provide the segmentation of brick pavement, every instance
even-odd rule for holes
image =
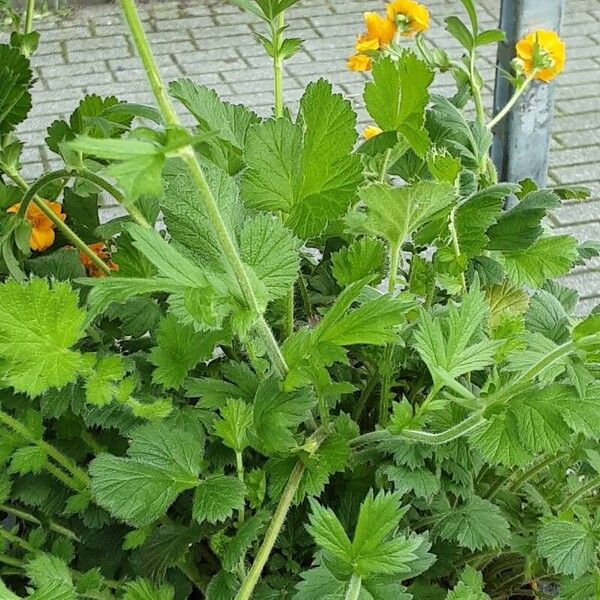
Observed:
[[[98,4],[75,10],[66,18],[48,18],[36,24],[43,40],[33,62],[38,81],[34,89],[34,105],[29,118],[18,130],[26,145],[23,161],[26,177],[33,178],[45,169],[56,167],[58,162],[40,142],[48,125],[56,118],[69,116],[83,94],[115,95],[124,100],[148,103],[152,102],[142,71],[115,4]],[[246,104],[262,115],[270,114],[272,100],[271,65],[253,36],[258,29],[255,17],[243,13],[221,0],[167,0],[142,5],[141,12],[163,74],[168,79],[186,76],[215,89],[225,99]],[[582,241],[600,238],[600,80],[597,75],[600,65],[600,0],[567,0],[567,11],[563,32],[568,48],[567,68],[558,81],[556,112],[549,173],[551,183],[588,185],[592,191],[592,201],[571,204],[555,212],[550,221],[557,232],[573,234]],[[346,71],[344,62],[361,27],[362,11],[379,9],[379,0],[303,0],[287,14],[291,34],[305,40],[303,51],[286,63],[285,94],[287,104],[294,110],[306,83],[323,75],[352,100],[362,125],[368,122],[361,103],[362,76]],[[600,261],[596,260],[567,278],[566,283],[580,290],[583,311],[600,302]],[[460,54],[458,46],[442,31],[444,18],[461,10],[458,0],[427,0],[433,22],[428,37],[456,56]],[[500,0],[480,0],[482,25],[488,27],[496,26]],[[491,106],[493,50],[483,57],[483,71],[488,74],[485,103]],[[438,79],[436,92],[450,91],[451,80]]]

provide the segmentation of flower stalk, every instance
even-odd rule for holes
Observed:
[[[222,250],[234,274],[249,307],[258,317],[257,328],[262,338],[273,366],[282,378],[287,372],[287,365],[275,338],[262,313],[250,280],[234,243],[228,231],[204,172],[192,147],[184,147],[179,152],[180,157],[186,165],[204,203],[208,218],[216,235]],[[121,6],[152,90],[167,125],[179,126],[180,122],[161,78],[147,38],[141,24],[134,0],[121,0]]]
[[[512,109],[524,93],[529,86],[529,85],[535,78],[537,72],[534,72],[528,76],[522,84],[515,92],[511,98],[507,103],[486,126],[488,130],[492,130]]]

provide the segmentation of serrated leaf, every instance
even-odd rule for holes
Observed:
[[[302,581],[296,585],[297,593],[293,596],[294,600],[315,600],[315,598],[320,598],[324,600],[343,600],[345,595],[346,586],[346,582],[338,580],[326,567],[320,566],[301,573]]]
[[[36,590],[29,598],[32,600],[73,600],[77,597],[75,587],[70,573],[67,564],[58,558],[47,554],[40,554],[28,563],[26,567],[27,576]]]
[[[249,432],[253,424],[253,411],[251,406],[240,399],[229,398],[226,405],[220,409],[220,418],[215,421],[213,426],[216,435],[220,438],[226,446],[237,452],[242,452],[249,444]]]
[[[368,237],[361,237],[360,239],[352,241],[349,245],[332,255],[332,273],[340,287],[346,287],[351,284],[369,277],[374,277],[372,284],[377,285],[383,277],[385,262],[385,249],[380,240]]]
[[[86,401],[91,404],[101,407],[106,405],[113,401],[117,394],[117,389],[116,385],[125,377],[125,368],[121,356],[117,355],[109,355],[100,357],[93,369],[92,373],[86,378],[85,385],[85,391]]]
[[[5,44],[0,44],[0,88],[3,92],[0,96],[0,135],[11,131],[26,118],[31,106],[31,97],[29,89],[33,83],[33,78],[29,60],[16,48],[12,48]]]
[[[497,506],[490,501],[474,496],[465,502],[462,506],[456,507],[444,514],[434,528],[434,533],[443,539],[456,542],[462,547],[467,548],[472,551],[480,550],[486,548],[501,548],[508,544],[511,536],[509,525]]]
[[[8,473],[17,473],[22,476],[28,473],[39,474],[47,461],[47,455],[41,447],[35,445],[33,446],[27,446],[18,449],[13,453],[10,464],[8,468]]]
[[[234,536],[226,541],[220,554],[223,568],[234,573],[247,551],[257,539],[269,520],[269,516],[267,512],[263,511],[252,516],[240,524]]]
[[[270,299],[276,299],[284,296],[293,284],[298,274],[300,266],[300,261],[297,249],[298,244],[291,232],[281,224],[281,221],[270,215],[260,215],[245,223],[240,235],[240,255],[245,264],[249,265],[268,292]]]
[[[362,182],[362,170],[359,157],[351,154],[356,138],[356,117],[347,101],[333,92],[330,84],[321,80],[309,85],[301,101],[298,122],[293,124],[284,119],[262,123],[251,128],[248,137],[245,152],[248,168],[242,183],[242,193],[246,206],[260,210],[281,211],[288,215],[285,222],[301,239],[309,239],[322,233],[328,225],[340,219],[354,199],[358,185]]]
[[[309,524],[307,529],[317,545],[331,554],[336,561],[340,562],[342,566],[347,567],[351,565],[352,557],[352,543],[345,531],[343,526],[335,514],[330,508],[326,508],[322,506],[317,502],[311,499],[310,502],[311,512],[309,516]]]
[[[174,588],[166,584],[158,586],[154,585],[150,580],[144,579],[137,579],[136,581],[125,583],[125,592],[123,596],[123,600],[174,600],[175,596]]]
[[[284,452],[297,445],[294,435],[296,428],[309,416],[311,408],[315,405],[315,399],[305,391],[290,393],[282,391],[279,380],[275,377],[271,376],[260,383],[254,399],[254,425],[256,436],[254,443],[258,448],[267,455],[278,452]]]
[[[215,342],[214,335],[196,332],[192,325],[181,323],[174,315],[167,315],[160,323],[156,337],[157,344],[150,353],[149,360],[156,367],[152,375],[153,382],[163,386],[167,389],[179,389],[190,371],[202,360],[206,360],[212,356]]]
[[[136,527],[142,527],[151,523],[164,514],[180,493],[198,485],[198,474],[202,461],[202,441],[190,430],[177,429],[164,421],[143,426],[133,430],[127,458],[116,457],[108,454],[101,454],[90,464],[91,488],[95,501],[114,516]]]
[[[541,556],[547,560],[549,565],[555,572],[576,577],[580,577],[591,570],[596,564],[595,558],[598,547],[598,541],[592,532],[585,526],[575,522],[561,521],[557,519],[552,519],[540,528],[537,540],[537,548]]]
[[[459,306],[450,304],[442,314],[435,317],[425,311],[421,311],[418,328],[415,334],[416,348],[435,378],[437,378],[436,370],[441,369],[454,379],[468,372],[482,369],[494,362],[494,356],[499,343],[488,339],[483,336],[484,325],[487,321],[489,312],[484,296],[475,284],[463,298]]]
[[[0,356],[3,366],[3,380],[17,391],[36,396],[53,387],[60,388],[73,381],[84,366],[84,358],[80,352],[70,349],[82,337],[85,311],[77,307],[79,296],[66,283],[54,283],[51,289],[46,280],[36,279],[25,285],[12,281],[0,285]]]
[[[419,156],[423,156],[427,150],[430,143],[424,127],[425,117],[425,109],[429,101],[428,89],[433,80],[433,73],[424,61],[419,60],[415,54],[405,50],[397,61],[387,58],[375,62],[372,71],[373,81],[365,85],[364,98],[367,110],[379,127],[385,131],[397,130]]]
[[[386,476],[394,485],[394,490],[400,494],[412,493],[418,498],[424,498],[430,500],[440,489],[440,482],[437,476],[427,469],[420,469],[412,470],[404,466],[397,466],[389,465],[382,470]]]
[[[577,240],[569,235],[542,238],[526,249],[502,254],[500,259],[506,270],[508,277],[517,285],[528,285],[534,287],[540,287],[546,280],[562,276],[568,273],[577,259]]]
[[[399,248],[411,235],[438,213],[444,210],[453,202],[455,196],[454,187],[444,182],[422,181],[415,184],[398,188],[382,184],[374,184],[364,188],[359,193],[366,206],[366,218],[362,226],[370,235],[375,235],[385,240],[394,248]]]
[[[490,600],[490,596],[483,591],[483,576],[472,567],[468,566],[462,573],[459,581],[452,591],[447,594],[446,600]]]
[[[234,510],[240,510],[243,506],[246,493],[246,487],[237,477],[225,475],[211,475],[200,482],[195,491],[192,509],[193,518],[200,523],[206,521],[213,523],[224,521],[232,515]]]

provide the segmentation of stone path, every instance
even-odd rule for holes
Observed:
[[[32,62],[38,79],[34,89],[34,106],[29,118],[18,131],[27,146],[23,158],[26,177],[33,178],[45,169],[56,167],[58,162],[40,142],[53,119],[67,117],[84,94],[114,95],[124,100],[152,103],[145,79],[115,4],[94,4],[75,10],[66,18],[48,18],[37,24],[42,34],[42,43]],[[186,76],[216,89],[223,98],[248,105],[264,116],[269,114],[272,100],[271,65],[253,36],[258,29],[255,17],[243,13],[222,0],[166,0],[142,5],[142,14],[163,75],[168,79]],[[550,165],[550,182],[557,184],[584,184],[592,189],[592,201],[569,205],[552,215],[551,221],[557,232],[573,234],[582,241],[600,238],[600,8],[600,0],[567,0],[567,11],[563,32],[568,48],[567,68],[558,81],[556,113]],[[285,95],[287,104],[294,110],[307,82],[322,76],[333,82],[339,90],[351,98],[358,112],[361,126],[369,122],[361,106],[362,76],[345,70],[345,60],[362,25],[362,11],[382,8],[379,0],[303,0],[287,14],[292,35],[305,39],[304,50],[286,64]],[[433,22],[428,37],[458,57],[461,51],[443,30],[444,18],[461,10],[458,0],[427,0]],[[578,289],[582,297],[582,309],[587,310],[600,301],[600,261],[596,260],[566,279],[566,283]],[[480,0],[482,25],[489,27],[497,25],[499,0]],[[488,108],[491,104],[494,58],[493,52],[483,58],[484,72],[489,74],[485,100]],[[437,92],[450,91],[448,79],[437,82]]]

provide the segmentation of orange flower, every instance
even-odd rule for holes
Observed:
[[[118,265],[112,262],[110,253],[103,242],[96,242],[98,243],[89,244],[88,246],[107,266],[111,271],[115,271],[119,269]],[[106,275],[100,269],[88,256],[81,252],[80,253],[80,261],[85,268],[89,277],[103,277]]]
[[[349,58],[347,62],[347,67],[352,71],[370,71],[372,64],[371,58],[363,54],[356,54]]]
[[[394,0],[387,5],[387,17],[400,31],[403,36],[410,36],[424,31],[429,28],[429,12],[426,7],[412,0]]]
[[[517,56],[522,65],[525,75],[530,76],[535,73],[534,79],[549,83],[564,69],[566,58],[566,46],[557,33],[552,31],[539,30],[528,35],[517,43],[516,48]]]
[[[381,134],[382,133],[382,129],[376,126],[369,126],[364,129],[362,133],[363,137],[367,140],[369,140]]]
[[[26,213],[26,219],[30,224],[32,229],[29,243],[31,250],[41,252],[49,248],[53,244],[55,239],[54,224],[42,210],[33,202],[28,205]],[[66,215],[61,212],[62,206],[60,203],[44,200],[45,205],[57,216],[63,221],[66,219]],[[19,211],[20,202],[7,209],[8,213],[15,214]]]
[[[364,12],[364,18],[367,29],[367,34],[362,37],[371,40],[377,40],[379,43],[379,47],[385,47],[392,41],[396,33],[396,27],[394,23],[378,14],[373,12]]]

